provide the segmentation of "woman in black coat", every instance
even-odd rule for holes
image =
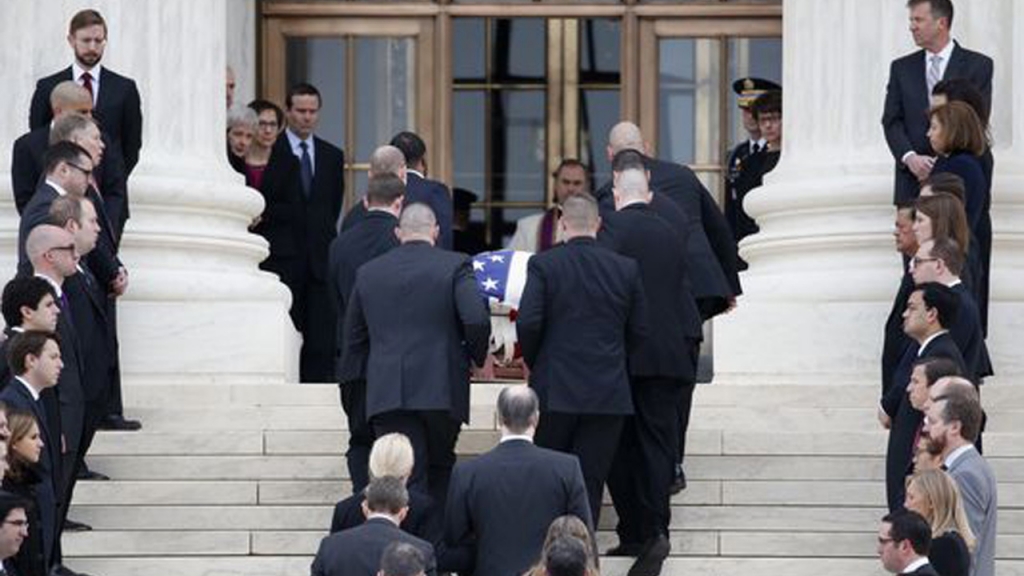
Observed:
[[[37,504],[36,495],[37,486],[43,481],[36,469],[43,446],[38,425],[33,415],[23,411],[8,409],[7,414],[10,435],[7,442],[7,458],[9,466],[2,482],[2,489],[19,496],[32,504],[25,511],[29,522],[28,537],[23,541],[18,553],[13,560],[16,572],[20,576],[46,576],[47,572],[43,543],[42,524]]]
[[[934,469],[915,474],[908,485],[905,505],[907,509],[917,512],[927,520],[932,528],[933,536],[929,554],[929,561],[940,576],[969,576],[971,564],[971,551],[975,543],[975,539],[969,526],[956,482],[942,469]]]

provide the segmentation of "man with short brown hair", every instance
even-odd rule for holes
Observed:
[[[49,104],[50,93],[60,81],[72,80],[86,89],[92,97],[95,115],[120,151],[124,159],[126,174],[130,174],[137,163],[142,142],[142,119],[140,97],[134,80],[116,73],[100,64],[107,42],[107,25],[99,11],[86,9],[75,14],[70,22],[67,40],[74,53],[75,59],[71,66],[38,81],[31,105],[29,123],[32,130],[48,125],[53,117]]]

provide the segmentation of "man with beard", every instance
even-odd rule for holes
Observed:
[[[991,467],[973,445],[981,428],[983,412],[975,390],[972,385],[946,384],[945,394],[932,396],[925,421],[925,431],[929,436],[933,450],[942,456],[944,466],[959,488],[969,524],[977,539],[972,556],[972,576],[994,576],[998,505],[996,480]]]
[[[75,61],[68,68],[39,80],[32,98],[29,123],[32,130],[48,125],[53,117],[49,102],[51,90],[61,81],[72,80],[87,90],[92,97],[96,116],[124,158],[126,173],[130,174],[138,161],[142,140],[142,121],[140,97],[134,80],[116,73],[100,64],[107,41],[107,25],[101,14],[94,9],[84,9],[75,14],[71,20],[67,40],[75,55]]]

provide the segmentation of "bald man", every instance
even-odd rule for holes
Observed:
[[[69,79],[57,85],[49,97],[53,117],[52,121],[21,136],[15,141],[12,152],[12,184],[16,206],[20,215],[33,195],[43,172],[43,156],[51,143],[51,131],[61,118],[71,114],[92,117],[93,103],[87,90]],[[96,166],[91,181],[103,201],[101,218],[108,218],[114,241],[119,242],[124,225],[129,216],[128,207],[125,167],[121,153],[108,136],[100,130],[98,124],[94,124],[100,139],[90,152]],[[76,135],[73,140],[82,145],[85,135]],[[59,139],[71,139],[65,131]]]
[[[609,132],[607,151],[609,160],[614,162],[617,155],[625,151],[638,152],[648,173],[650,190],[675,202],[685,216],[688,228],[687,250],[692,269],[693,291],[703,318],[708,319],[730,309],[742,291],[738,274],[738,258],[736,244],[725,218],[708,191],[689,167],[649,157],[649,147],[637,125],[630,122],[619,122]],[[602,217],[614,211],[613,182],[609,181],[597,191],[596,197],[601,207]]]
[[[404,187],[407,183],[408,173],[405,157],[400,149],[391,145],[384,145],[375,149],[370,158],[370,165],[368,171],[368,180],[387,174],[394,175],[400,179]],[[364,220],[368,212],[367,195],[364,194],[361,201],[356,202],[345,216],[342,223],[341,232],[343,233],[353,228]]]
[[[427,491],[442,510],[455,457],[454,449],[461,423],[469,421],[470,361],[482,366],[486,357],[490,335],[490,313],[478,289],[469,256],[435,248],[439,230],[432,210],[424,204],[412,203],[402,210],[397,231],[401,245],[359,267],[346,312],[345,326],[346,340],[339,373],[341,384],[366,379],[366,415],[376,436],[399,431],[411,439],[416,460],[409,487]]]

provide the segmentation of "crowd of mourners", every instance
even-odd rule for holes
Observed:
[[[740,78],[734,85],[748,138],[730,153],[723,210],[690,168],[654,157],[635,123],[619,122],[607,135],[612,178],[595,189],[588,165],[565,158],[554,173],[551,209],[519,220],[505,251],[491,251],[467,226],[473,195],[428,178],[426,143],[406,130],[372,152],[366,190],[344,215],[345,155],[316,134],[322,95],[309,82],[290,86],[283,107],[264,99],[235,106],[233,72],[227,79],[227,158],[266,204],[249,229],[267,240],[270,254],[260,267],[277,275],[292,293],[291,318],[303,338],[299,372],[304,382],[338,382],[349,431],[347,459],[353,494],[339,502],[311,569],[314,575],[417,576],[423,574],[597,576],[600,556],[594,536],[607,488],[615,510],[617,543],[600,554],[634,558],[628,576],[658,575],[670,552],[671,496],[686,488],[686,440],[704,322],[733,309],[741,292],[737,243],[760,229],[743,202],[779,161],[782,147],[782,93],[779,84],[760,78]],[[885,487],[889,510],[878,531],[878,553],[886,570],[899,574],[995,576],[996,480],[982,453],[981,384],[993,371],[986,347],[992,232],[990,214],[993,162],[989,138],[992,60],[952,41],[953,4],[948,0],[909,0],[910,29],[920,50],[892,62],[882,124],[896,163],[896,242],[904,270],[886,326],[878,420],[888,432]],[[137,430],[142,424],[122,416],[115,303],[128,287],[128,271],[117,256],[128,213],[128,182],[142,146],[141,98],[133,81],[101,65],[108,28],[99,12],[82,9],[70,21],[68,40],[76,56],[70,67],[37,81],[28,132],[14,143],[11,179],[20,220],[18,275],[3,288],[4,335],[0,365],[0,575],[74,574],[62,561],[60,535],[90,527],[67,517],[77,481],[109,479],[86,465],[86,455],[98,429]],[[486,364],[493,324],[485,295],[518,282],[515,354],[527,368],[528,384],[504,387],[496,400],[501,442],[478,457],[455,463],[460,427],[470,419],[470,372]],[[507,259],[529,252],[524,276],[515,281]]]

